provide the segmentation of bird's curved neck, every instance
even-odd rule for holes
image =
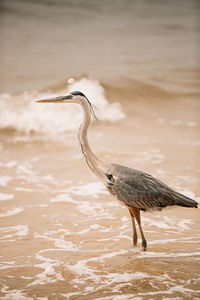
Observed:
[[[81,145],[81,149],[85,159],[88,165],[91,169],[97,176],[102,178],[104,176],[101,169],[103,164],[96,156],[91,149],[89,143],[88,144],[87,131],[91,121],[91,115],[89,103],[85,102],[81,103],[81,104],[84,114],[84,119],[79,129],[79,136],[78,134],[80,145]]]

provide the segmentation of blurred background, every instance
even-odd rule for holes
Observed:
[[[0,295],[5,299],[90,299],[118,300],[135,299],[199,299],[200,240],[199,209],[174,208],[151,214],[142,214],[142,220],[149,251],[142,253],[140,247],[132,249],[132,227],[128,210],[111,197],[84,162],[78,145],[76,132],[82,120],[82,110],[76,105],[50,105],[34,103],[36,99],[66,94],[74,90],[81,90],[97,108],[95,112],[100,122],[93,121],[89,134],[89,141],[97,156],[103,160],[122,164],[148,172],[182,193],[199,201],[200,193],[200,164],[199,157],[200,137],[199,102],[200,48],[199,23],[200,2],[196,0],[122,0],[14,0],[0,0],[0,198],[0,276],[1,280]]]
[[[199,1],[191,0],[161,1],[101,0],[103,1],[79,0],[45,0],[41,1],[1,0],[1,19],[0,23],[1,45],[1,55],[0,92],[16,92],[38,88],[61,82],[67,78],[86,75],[104,81],[111,80],[115,82],[123,79],[140,80],[144,82],[150,82],[160,87],[164,87],[181,91],[186,88],[191,91],[198,87],[197,81],[199,68],[198,64],[199,54]]]

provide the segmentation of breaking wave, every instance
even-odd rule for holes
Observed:
[[[14,95],[6,93],[0,95],[0,107],[1,111],[0,120],[0,130],[7,134],[15,132],[28,134],[33,133],[37,133],[44,134],[49,137],[55,137],[59,134],[76,129],[82,120],[82,111],[75,103],[67,106],[64,104],[54,105],[40,105],[34,102],[37,99],[41,99],[53,96],[63,95],[75,90],[79,90],[84,93],[97,108],[95,112],[99,120],[106,121],[116,122],[126,117],[119,103],[110,103],[105,95],[104,89],[100,83],[96,80],[92,80],[84,77],[79,80],[69,79],[68,84],[66,89],[60,89],[55,91],[51,90],[40,91],[34,90]]]

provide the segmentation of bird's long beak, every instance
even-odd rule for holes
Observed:
[[[63,103],[67,100],[68,100],[72,99],[72,95],[69,95],[65,96],[61,96],[48,98],[39,100],[37,100],[34,102],[41,103]]]

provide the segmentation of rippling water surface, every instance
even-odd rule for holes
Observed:
[[[97,108],[95,112],[99,121],[94,120],[89,131],[89,141],[97,156],[106,161],[119,163],[148,172],[184,194],[199,201],[200,197],[200,179],[199,149],[200,145],[199,98],[195,45],[187,41],[195,41],[196,31],[196,2],[176,1],[173,8],[164,1],[160,4],[154,0],[151,7],[146,0],[134,7],[131,1],[126,1],[126,6],[122,6],[120,1],[107,1],[101,5],[88,1],[76,1],[58,2],[56,7],[52,1],[36,2],[16,1],[12,9],[8,0],[3,4],[4,22],[13,21],[3,32],[9,32],[11,24],[17,24],[14,30],[19,32],[15,60],[9,46],[13,39],[5,41],[3,49],[10,49],[4,52],[4,83],[0,97],[0,223],[0,276],[1,280],[0,299],[101,299],[105,300],[148,299],[200,299],[200,273],[200,210],[176,207],[153,213],[142,213],[143,227],[148,244],[147,252],[143,252],[139,242],[137,247],[132,248],[132,226],[128,210],[112,197],[89,169],[83,159],[78,144],[76,131],[82,120],[82,112],[78,105],[53,105],[35,104],[35,99],[65,94],[73,90],[82,90]],[[53,50],[62,57],[64,50],[69,61],[55,63],[54,51],[41,42],[42,34],[50,26],[52,31]],[[20,51],[22,45],[30,51],[30,57],[26,54],[19,73]],[[82,29],[91,34],[81,36],[83,31],[79,32],[80,26],[73,18],[81,19]],[[67,32],[65,39],[63,24],[74,24]],[[80,42],[81,37],[82,52],[72,51]],[[88,52],[84,40],[90,44],[94,54]],[[62,80],[56,84],[53,78],[58,74]],[[113,44],[108,36],[107,28],[112,32]],[[70,19],[70,23],[64,23],[65,12]],[[101,48],[102,36],[108,44]],[[176,43],[181,50],[177,52],[173,49]],[[93,19],[94,27],[90,26],[89,17]],[[170,40],[172,48],[164,48]],[[39,65],[44,59],[46,68]],[[40,41],[38,49],[35,45],[36,40]],[[46,51],[45,57],[40,55],[41,51]],[[68,53],[66,46],[67,41],[69,45]],[[120,16],[124,22],[118,22]],[[41,31],[34,32],[41,26]],[[52,64],[46,63],[51,58]],[[44,87],[49,81],[49,88]],[[146,43],[149,38],[149,49]],[[100,53],[104,59],[102,64]]]

